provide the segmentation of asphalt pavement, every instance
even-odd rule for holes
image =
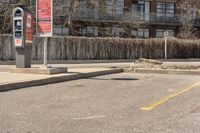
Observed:
[[[0,92],[0,132],[5,133],[199,133],[200,131],[200,85],[199,87],[200,76],[182,75],[143,74],[127,73],[122,73],[120,74],[116,74],[60,83],[36,87],[24,88],[24,89],[5,92]],[[149,106],[153,106],[152,110],[142,110],[143,107],[147,107]]]

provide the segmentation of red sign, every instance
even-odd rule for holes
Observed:
[[[52,36],[53,27],[52,26],[53,21],[51,20],[53,20],[52,17],[52,0],[37,0],[37,33],[41,36]]]
[[[33,42],[32,29],[32,15],[31,14],[27,14],[26,19],[26,45],[34,43]]]
[[[27,14],[26,26],[27,28],[31,28],[32,26],[32,15],[31,14]]]

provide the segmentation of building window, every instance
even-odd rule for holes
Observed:
[[[131,36],[133,37],[137,37],[137,30],[131,30]]]
[[[150,17],[150,1],[134,1],[132,7],[132,11],[134,14],[135,12],[137,16],[141,18],[140,19],[147,21],[149,21]]]
[[[149,38],[149,29],[138,29],[138,37],[145,38]]]
[[[87,34],[91,36],[98,36],[98,27],[92,27],[88,26],[87,29]]]
[[[30,5],[35,5],[35,0],[30,0]]]
[[[157,29],[156,32],[156,36],[157,38],[161,38],[164,37],[164,33],[165,31],[169,33],[169,37],[175,36],[174,35],[174,30],[167,30],[161,29]]]
[[[124,0],[116,0],[116,13],[122,15],[123,14],[124,6]]]
[[[83,35],[86,35],[87,32],[87,28],[83,27],[80,29],[80,33]]]
[[[112,34],[113,36],[122,37],[124,36],[125,32],[123,28],[117,28],[113,27],[112,30]]]
[[[138,29],[136,30],[132,30],[131,33],[133,37],[145,38],[149,38],[150,34],[149,33],[149,29]]]
[[[98,27],[95,27],[90,26],[86,27],[82,27],[80,30],[81,34],[89,36],[98,36]]]
[[[138,3],[136,8],[138,8],[136,10],[140,18],[144,19],[145,9],[145,5],[143,1],[139,2],[141,3]]]
[[[158,2],[157,5],[157,16],[160,17],[165,16],[169,17],[173,17],[175,13],[175,3],[163,2]]]
[[[68,35],[69,33],[69,29],[66,27],[61,26],[63,25],[54,25],[54,34],[57,35]]]
[[[111,15],[117,14],[118,15],[123,15],[124,5],[124,0],[114,0],[116,1],[110,0],[106,0],[106,12]]]

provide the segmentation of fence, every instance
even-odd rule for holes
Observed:
[[[144,58],[152,58],[156,59],[160,58],[164,58],[164,39],[140,39],[106,38],[99,38],[77,37],[53,37],[48,39],[48,59],[51,60],[92,60],[115,59],[135,59],[143,57]],[[173,38],[169,38],[168,41],[168,58],[200,58],[200,40],[181,40]],[[0,35],[0,60],[15,60],[15,48],[13,42],[12,35]],[[34,42],[32,55],[32,59],[39,60],[43,59],[43,38],[34,37]]]

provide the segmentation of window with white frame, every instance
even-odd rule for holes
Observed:
[[[158,2],[157,5],[157,16],[160,17],[165,16],[169,17],[173,17],[175,13],[175,3],[165,2]]]
[[[140,19],[147,21],[149,21],[150,17],[150,11],[151,13],[150,8],[151,3],[150,5],[151,2],[149,1],[144,1],[140,0],[142,1],[133,1],[132,10],[134,16],[134,14],[139,15],[137,16],[141,18]]]
[[[131,35],[134,37],[147,38],[151,37],[150,36],[150,34],[149,29],[140,29],[142,28],[135,30],[131,30]]]
[[[161,38],[164,37],[164,32],[168,32],[169,36],[170,37],[174,36],[175,33],[174,30],[167,30],[161,29],[157,29],[156,32],[156,36],[157,38]]]
[[[138,37],[145,38],[149,38],[149,29],[138,29]]]

